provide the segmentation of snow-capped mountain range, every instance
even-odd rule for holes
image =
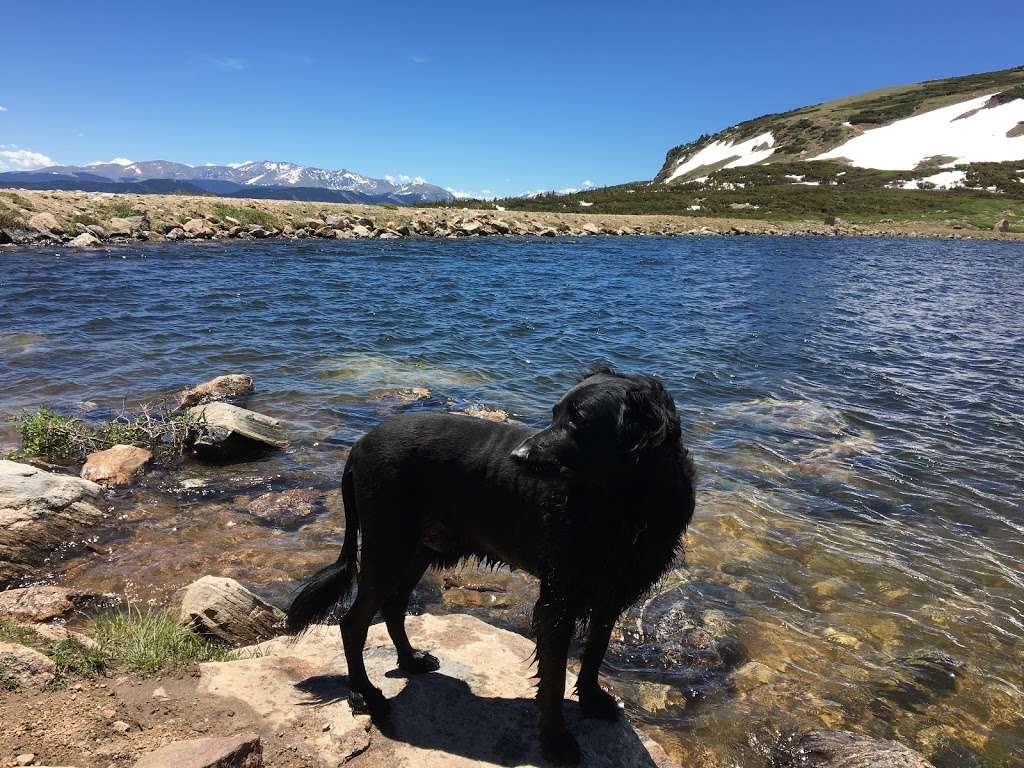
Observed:
[[[353,193],[370,198],[393,198],[397,202],[427,202],[452,200],[452,194],[443,188],[427,183],[423,178],[375,179],[345,169],[331,170],[277,161],[251,161],[239,164],[190,166],[186,164],[161,160],[135,162],[123,159],[80,166],[61,165],[42,168],[31,173],[37,178],[74,178],[93,181],[102,180],[119,183],[132,183],[157,179],[183,181],[219,194],[256,187],[307,189],[319,189]],[[246,196],[254,196],[251,190]]]

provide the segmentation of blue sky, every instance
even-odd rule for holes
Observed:
[[[357,171],[372,176],[418,176],[455,190],[506,195],[652,178],[670,147],[748,118],[887,85],[1024,65],[1024,2],[784,2],[423,2],[32,2],[0,0],[0,163],[8,169],[52,161],[79,164],[118,157],[224,163],[269,159]]]

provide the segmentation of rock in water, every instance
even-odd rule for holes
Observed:
[[[34,622],[43,622],[66,616],[78,607],[97,596],[82,591],[53,586],[33,586],[0,592],[0,615],[5,615],[16,620]]]
[[[95,506],[102,488],[93,482],[69,476],[50,473],[32,466],[0,459],[0,586],[25,575],[57,546],[67,543],[103,518],[104,514]]]
[[[252,452],[260,447],[283,448],[289,444],[284,437],[279,420],[223,402],[215,402],[189,408],[189,413],[204,420],[206,427],[205,433],[195,444],[195,449],[198,453],[222,459]]]
[[[15,643],[0,642],[0,690],[11,688],[41,688],[53,680],[56,672],[55,664],[47,657],[38,651]]]
[[[423,615],[407,618],[408,631],[415,646],[431,650],[442,662],[438,672],[410,677],[394,674],[397,658],[383,623],[370,627],[365,659],[369,674],[392,704],[391,724],[386,733],[373,729],[367,715],[354,715],[347,700],[346,667],[337,626],[316,626],[298,638],[279,638],[257,646],[258,653],[233,661],[202,664],[199,691],[243,702],[263,718],[268,729],[287,732],[305,723],[309,739],[306,743],[324,765],[340,765],[355,757],[357,765],[415,766],[419,768],[508,765],[527,766],[543,765],[538,746],[531,661],[533,643],[525,637],[491,626],[468,615],[455,614],[444,616]],[[614,722],[582,719],[577,705],[567,702],[565,708],[569,726],[580,742],[584,765],[596,768],[666,768],[673,765],[662,749],[635,732],[624,718]],[[575,680],[568,679],[566,691],[571,692]]]
[[[877,739],[845,731],[811,731],[801,736],[791,735],[784,738],[777,749],[776,762],[778,768],[935,768],[922,755],[897,742]]]
[[[248,512],[258,518],[269,523],[281,526],[298,525],[316,516],[324,511],[325,493],[312,489],[290,489],[278,492],[271,491],[253,500],[248,507]]]
[[[152,458],[152,453],[145,449],[128,445],[116,445],[109,449],[89,454],[81,471],[81,477],[94,482],[115,486],[129,484],[142,469]]]
[[[195,218],[189,220],[182,225],[183,231],[189,235],[196,238],[211,238],[214,233],[213,229],[203,218]]]
[[[199,405],[217,401],[239,401],[251,394],[254,390],[254,383],[252,377],[246,374],[237,373],[222,375],[184,391],[179,394],[179,407],[184,408],[189,408]]]
[[[241,734],[229,737],[208,737],[171,743],[155,751],[145,755],[135,763],[135,768],[262,768],[262,745],[259,737],[255,734]]]
[[[179,615],[182,622],[200,634],[213,637],[228,644],[254,643],[272,637],[278,633],[285,617],[283,612],[265,602],[233,579],[213,576],[204,576],[181,590],[178,597],[180,601]]]
[[[68,244],[73,247],[93,247],[101,245],[100,240],[93,234],[88,232],[84,232],[72,239]]]

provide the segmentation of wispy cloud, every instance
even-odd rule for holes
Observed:
[[[0,105],[0,112],[4,112],[8,111],[7,107]]]
[[[209,67],[226,71],[240,71],[245,69],[247,65],[246,61],[241,58],[230,56],[205,54],[197,55],[197,60],[201,63]]]
[[[30,150],[14,148],[12,144],[10,149],[0,149],[0,170],[31,170],[56,164],[54,160],[44,154]]]
[[[415,54],[411,54],[410,59],[414,64],[418,65],[422,65],[430,63],[430,59],[425,56]]]

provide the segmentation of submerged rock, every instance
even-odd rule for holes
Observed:
[[[288,731],[303,723],[312,725],[307,745],[325,765],[339,765],[354,759],[353,765],[422,767],[504,765],[530,766],[545,765],[539,754],[531,661],[533,643],[525,637],[491,626],[470,616],[455,615],[442,616],[421,615],[407,619],[407,630],[414,644],[437,654],[442,666],[437,672],[411,677],[395,674],[396,655],[383,623],[370,627],[365,655],[368,674],[390,700],[392,711],[390,726],[382,732],[372,727],[368,715],[354,715],[347,700],[346,667],[336,626],[316,626],[298,638],[280,638],[258,645],[247,658],[201,665],[200,692],[244,702],[263,718],[269,730]],[[567,720],[583,751],[583,764],[597,768],[667,768],[673,764],[661,748],[632,729],[624,718],[614,722],[583,719],[576,704],[565,702]],[[575,681],[568,675],[567,694]]]
[[[777,768],[935,768],[922,755],[897,742],[877,739],[845,731],[812,731],[800,736],[791,734],[783,738],[777,748],[775,757]]]
[[[117,486],[130,484],[135,477],[152,459],[152,453],[148,450],[135,446],[119,444],[108,449],[89,454],[80,474],[82,478],[103,484]]]
[[[256,498],[248,505],[248,512],[261,520],[280,526],[295,525],[300,524],[322,513],[325,509],[325,493],[314,489],[290,489],[283,491],[272,491]]]
[[[180,601],[179,614],[180,620],[199,634],[215,638],[228,644],[255,643],[273,636],[278,633],[285,617],[283,612],[267,603],[233,579],[213,576],[204,576],[181,590],[176,598]]]
[[[253,378],[247,374],[241,373],[233,373],[219,376],[179,393],[179,407],[188,408],[207,403],[219,401],[239,401],[251,394],[254,390]]]
[[[55,548],[67,543],[103,518],[104,514],[95,505],[102,489],[97,484],[79,478],[47,472],[32,466],[0,459],[0,586],[25,575]]]
[[[215,458],[228,459],[264,448],[284,448],[288,445],[278,420],[225,402],[214,402],[189,408],[189,413],[203,419],[206,429],[194,446],[197,453]]]
[[[262,744],[258,735],[250,733],[227,737],[207,737],[176,742],[167,745],[145,755],[136,762],[134,768],[259,768],[263,767],[262,754]]]
[[[83,591],[53,586],[33,586],[0,592],[0,615],[21,621],[42,622],[64,617],[79,607],[98,596]]]

